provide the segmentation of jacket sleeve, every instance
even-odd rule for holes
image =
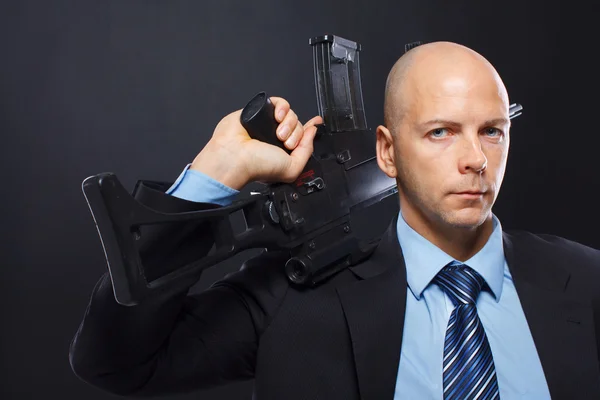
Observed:
[[[79,378],[92,385],[114,394],[144,397],[152,395],[183,393],[219,385],[231,381],[253,378],[258,340],[284,296],[288,286],[281,268],[277,267],[281,253],[266,253],[246,262],[240,271],[230,275],[199,294],[188,295],[188,290],[200,276],[189,282],[188,288],[181,292],[147,300],[133,307],[122,306],[115,301],[109,275],[105,272],[94,288],[82,321],[71,343],[69,357],[72,369]],[[207,254],[213,243],[205,225],[196,222],[184,223],[177,227],[156,227],[144,234],[142,248],[147,248],[146,259],[153,268],[169,268],[168,261],[175,259],[177,263],[191,261]],[[192,202],[164,194],[167,184],[156,182],[145,182],[135,188],[134,197],[147,206],[167,212],[198,210],[219,207],[214,204]]]

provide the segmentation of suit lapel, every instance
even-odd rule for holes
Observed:
[[[405,265],[398,242],[396,228],[397,216],[395,217],[383,236],[377,249],[367,261],[349,269],[363,280],[337,289],[351,337],[361,399],[366,400],[393,399],[401,348],[407,287]]]
[[[506,258],[545,374],[552,398],[600,398],[600,383],[598,377],[600,373],[598,362],[592,309],[589,304],[583,304],[571,295],[566,294],[571,275],[543,252],[544,248],[538,249],[504,232],[503,240]]]

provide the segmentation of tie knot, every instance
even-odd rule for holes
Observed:
[[[437,284],[450,298],[455,306],[461,304],[475,304],[477,298],[485,282],[483,278],[474,270],[468,266],[457,261],[453,261],[443,268],[436,276],[433,280],[433,283]]]

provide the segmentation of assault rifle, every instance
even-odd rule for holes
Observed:
[[[388,201],[398,206],[396,181],[383,173],[377,163],[374,133],[367,127],[360,80],[359,57],[361,46],[357,43],[331,34],[309,39],[313,51],[314,71],[318,110],[324,121],[318,128],[314,141],[314,152],[296,182],[271,184],[245,198],[234,201],[231,205],[196,211],[167,213],[152,209],[137,201],[135,197],[142,181],[138,181],[131,195],[113,173],[103,173],[85,178],[82,189],[96,225],[104,250],[116,300],[123,305],[136,305],[148,296],[189,286],[189,278],[210,267],[246,249],[259,248],[269,251],[284,251],[286,255],[285,271],[289,280],[295,284],[313,287],[334,274],[369,257],[378,245],[380,236],[361,238],[355,231],[354,217],[359,213]],[[213,247],[204,257],[172,268],[159,275],[145,267],[139,244],[144,235],[144,226],[182,222],[206,223],[214,237]],[[243,108],[240,121],[251,137],[280,147],[289,153],[275,134],[277,123],[273,116],[275,110],[266,93],[260,92]],[[234,232],[229,216],[241,210],[247,228],[242,232]],[[520,115],[522,108],[518,103],[510,106],[510,119]],[[404,48],[407,52],[421,43],[415,41]]]

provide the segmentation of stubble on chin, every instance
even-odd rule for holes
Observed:
[[[489,206],[485,205],[480,208],[471,207],[459,209],[445,210],[440,209],[438,212],[439,222],[449,227],[464,230],[474,230],[480,227],[489,218],[491,210]]]

